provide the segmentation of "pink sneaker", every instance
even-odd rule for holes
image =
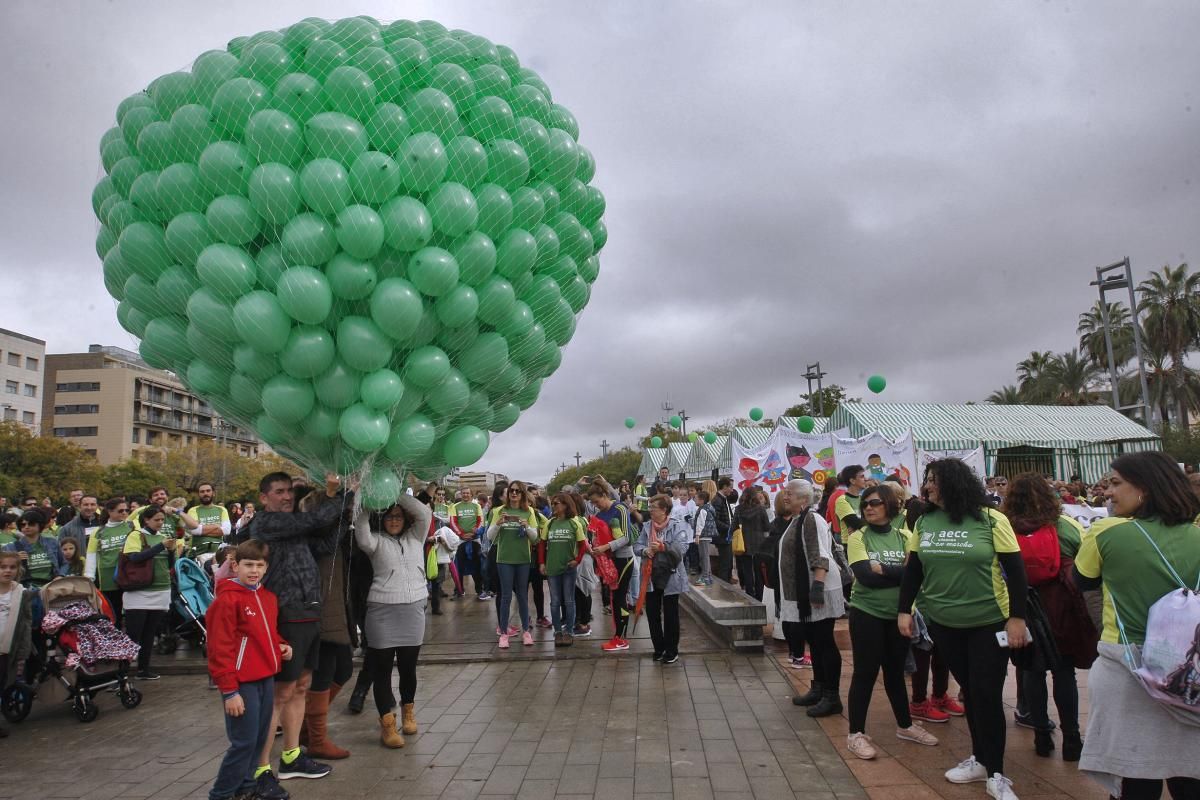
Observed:
[[[498,645],[499,649],[509,649],[509,636],[502,634],[499,637]]]
[[[522,639],[523,645],[527,646],[531,646],[534,644],[532,635],[530,631],[527,630],[522,633]]]
[[[510,625],[508,629],[507,635],[511,637],[511,636],[515,636],[520,633],[520,629],[514,625]]]

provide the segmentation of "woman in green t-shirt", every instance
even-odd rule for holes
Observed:
[[[140,562],[153,559],[153,575],[150,585],[141,589],[124,591],[123,599],[126,632],[139,646],[137,679],[156,680],[160,677],[149,669],[155,634],[170,607],[171,597],[171,571],[177,539],[160,533],[168,513],[179,513],[172,508],[151,504],[144,508],[140,516],[141,529],[128,534],[122,553],[131,561]]]
[[[910,713],[904,669],[911,639],[901,635],[895,623],[909,535],[905,527],[899,497],[885,485],[866,488],[860,496],[861,525],[849,535],[847,560],[855,578],[848,616],[853,659],[853,675],[848,695],[849,715],[848,750],[861,759],[875,758],[876,751],[865,731],[866,720],[874,685],[882,668],[884,685],[897,725],[896,738],[929,746],[938,744],[937,738],[913,721]]]
[[[1193,523],[1200,511],[1200,501],[1190,488],[1186,477],[1172,458],[1158,451],[1127,454],[1114,461],[1108,491],[1113,516],[1093,522],[1074,561],[1074,581],[1082,591],[1103,587],[1104,608],[1099,657],[1092,666],[1088,680],[1090,710],[1080,769],[1092,775],[1112,794],[1125,798],[1159,797],[1164,777],[1172,798],[1200,798],[1200,760],[1197,756],[1197,728],[1182,721],[1151,698],[1126,665],[1126,644],[1138,649],[1145,645],[1148,611],[1164,595],[1180,588],[1177,575],[1193,590],[1200,581],[1200,531]]]
[[[576,568],[587,549],[586,524],[582,517],[575,515],[572,500],[564,493],[558,493],[550,500],[551,516],[541,530],[538,548],[539,573],[548,579],[550,586],[551,619],[556,646],[570,646],[573,642],[573,630],[575,622],[575,600]]]
[[[959,459],[939,459],[927,465],[922,492],[930,507],[918,521],[908,546],[909,553],[900,588],[898,624],[902,635],[911,637],[913,630],[912,608],[919,591],[921,606],[932,639],[964,693],[973,754],[944,775],[952,783],[986,781],[988,793],[997,800],[1015,800],[1010,781],[1003,773],[1006,729],[1002,690],[1008,673],[1009,648],[1025,647],[1028,637],[1024,621],[1027,592],[1025,572],[1018,543],[1006,517],[990,506],[981,480]]]
[[[521,481],[511,482],[506,491],[505,504],[492,510],[486,536],[492,543],[491,555],[496,561],[500,585],[500,601],[498,609],[499,649],[509,648],[509,619],[513,595],[516,595],[520,618],[523,644],[531,647],[533,643],[529,609],[528,587],[532,544],[538,536],[536,512],[530,507],[527,489]]]

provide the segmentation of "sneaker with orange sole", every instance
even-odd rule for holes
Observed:
[[[946,723],[950,720],[950,715],[936,707],[928,700],[921,703],[910,703],[910,714],[913,719],[931,723]]]

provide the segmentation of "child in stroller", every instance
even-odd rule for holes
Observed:
[[[196,559],[181,557],[174,561],[175,581],[170,619],[167,629],[158,639],[157,651],[166,655],[175,651],[181,638],[187,639],[206,656],[207,633],[203,619],[213,600],[213,581],[200,562]]]
[[[123,706],[130,709],[141,703],[142,695],[131,683],[128,676],[129,663],[137,656],[138,645],[113,626],[111,608],[89,579],[73,576],[54,578],[41,590],[40,599],[44,613],[40,622],[45,644],[40,665],[28,674],[33,678],[11,700],[6,694],[4,706],[5,717],[17,722],[28,714],[41,685],[51,681],[63,690],[77,718],[83,722],[92,722],[100,712],[94,697],[103,690],[112,689],[118,696]]]

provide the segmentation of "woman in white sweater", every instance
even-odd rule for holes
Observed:
[[[430,527],[432,509],[404,493],[395,505],[378,514],[360,511],[355,524],[355,542],[368,555],[375,573],[368,595],[365,628],[368,646],[365,661],[371,670],[375,702],[380,718],[382,745],[392,748],[404,747],[402,734],[417,734],[414,706],[417,684],[416,667],[425,627],[425,610],[428,598],[424,543]],[[393,663],[398,667],[402,714],[401,730],[397,730],[392,680]]]

